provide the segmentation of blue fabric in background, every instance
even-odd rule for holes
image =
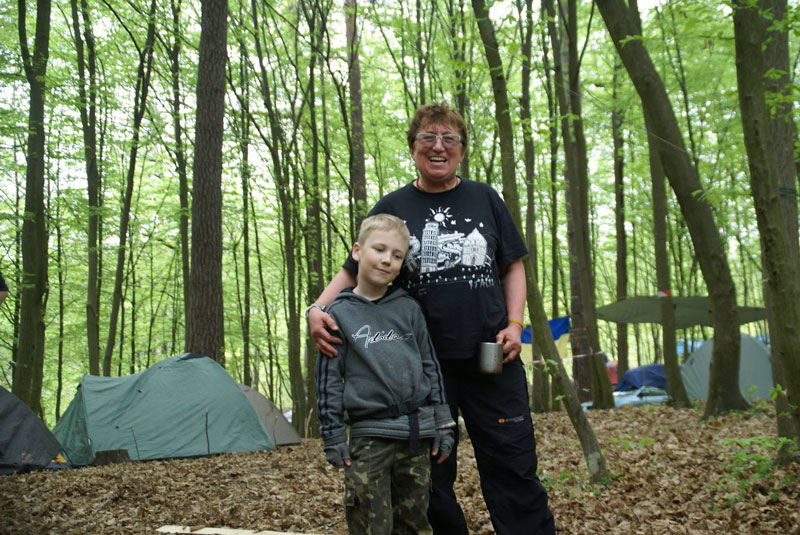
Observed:
[[[665,372],[663,364],[648,364],[626,371],[620,379],[614,390],[617,391],[624,391],[635,390],[642,386],[654,386],[666,390],[667,388]]]
[[[553,340],[557,340],[562,336],[569,333],[570,327],[570,321],[569,316],[557,318],[548,321],[553,339]],[[532,341],[532,334],[531,325],[526,326],[521,335],[521,342],[529,345]]]

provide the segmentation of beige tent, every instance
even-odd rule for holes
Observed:
[[[259,418],[267,431],[277,446],[296,444],[301,444],[301,438],[296,431],[276,406],[267,397],[255,390],[243,384],[238,385],[253,406]]]

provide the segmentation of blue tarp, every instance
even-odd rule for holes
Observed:
[[[617,391],[624,391],[635,390],[642,386],[654,386],[666,390],[667,388],[664,366],[663,364],[648,364],[626,371],[620,379],[614,390]]]
[[[565,334],[569,333],[570,327],[570,321],[569,316],[557,318],[548,321],[553,339],[553,340],[557,340]],[[526,326],[521,335],[521,342],[523,343],[530,344],[532,340],[532,336],[531,325]]]

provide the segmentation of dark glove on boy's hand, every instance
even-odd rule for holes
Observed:
[[[438,453],[439,457],[447,457],[452,451],[455,441],[455,428],[445,428],[437,429],[433,444],[433,449],[438,448]]]
[[[342,442],[334,445],[325,447],[324,450],[326,456],[326,460],[337,468],[341,468],[345,466],[345,460],[347,460],[349,466],[350,452],[347,442]]]

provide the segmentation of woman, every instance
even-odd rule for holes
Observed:
[[[407,131],[409,150],[419,172],[416,180],[382,198],[369,213],[390,213],[403,219],[411,232],[411,242],[402,274],[395,280],[421,303],[443,373],[448,401],[454,420],[461,411],[474,448],[484,497],[496,532],[501,535],[554,534],[554,520],[547,506],[547,495],[536,474],[537,459],[524,370],[519,358],[526,287],[522,257],[528,253],[501,197],[486,184],[463,180],[455,173],[466,152],[467,128],[458,112],[443,104],[434,103],[418,107]],[[435,534],[468,534],[464,517],[453,490],[456,473],[456,444],[451,454],[444,462],[438,461],[432,465],[432,487],[428,514]],[[350,257],[316,301],[305,310],[311,335],[322,354],[336,355],[333,345],[342,341],[334,334],[338,327],[322,309],[343,289],[355,285],[357,264]],[[480,374],[476,360],[480,342],[502,342],[504,355],[503,373],[495,375]]]

